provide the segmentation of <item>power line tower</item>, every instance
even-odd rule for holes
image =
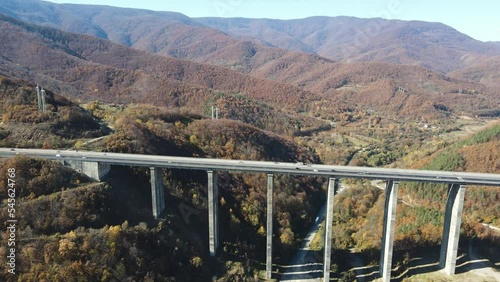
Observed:
[[[41,92],[42,107],[42,111],[46,111],[47,110],[46,105],[46,93],[44,89],[42,87]]]
[[[45,111],[47,110],[46,103],[46,93],[42,86],[42,88],[40,88],[37,84],[36,89],[37,94],[38,110],[41,111]]]
[[[220,119],[219,118],[220,109],[219,108],[212,105],[211,107],[212,119],[212,120],[216,119]]]
[[[43,110],[42,101],[41,95],[40,88],[37,83],[36,90],[37,94],[38,110],[41,111]]]

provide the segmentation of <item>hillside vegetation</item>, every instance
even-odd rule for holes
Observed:
[[[149,194],[149,175],[146,169],[126,168],[116,170],[119,179],[126,175],[132,179],[128,184],[118,184],[112,177],[104,183],[93,183],[86,177],[56,163],[20,157],[7,160],[2,166],[1,171],[14,167],[18,173],[17,184],[22,188],[17,193],[19,201],[19,241],[18,252],[22,281],[38,281],[51,278],[52,282],[77,279],[112,281],[127,279],[177,279],[183,281],[204,281],[213,275],[224,277],[258,277],[265,247],[265,203],[266,196],[265,175],[234,173],[220,173],[220,222],[222,238],[220,252],[221,261],[211,261],[208,256],[205,234],[208,227],[206,220],[207,199],[206,174],[200,171],[170,170],[164,172],[164,181],[170,206],[175,207],[183,204],[199,212],[198,224],[186,226],[183,216],[175,209],[167,209],[166,220],[155,221],[151,219]],[[196,114],[146,105],[124,107],[112,117],[114,133],[92,143],[75,142],[76,148],[103,151],[237,159],[244,159],[312,163],[320,161],[311,150],[292,141],[241,122],[229,120],[212,120]],[[304,177],[276,176],[275,181],[276,253],[278,261],[286,261],[292,247],[296,246],[303,231],[311,222],[323,198],[324,180]],[[90,106],[90,112],[103,114],[104,118],[111,118],[102,107]],[[241,266],[245,262],[252,264],[251,268]],[[2,279],[11,279],[5,271]],[[4,199],[2,212],[7,204]],[[128,188],[132,181],[137,184]],[[234,260],[234,265],[225,263]]]
[[[17,253],[16,276],[10,275],[5,267],[0,274],[1,281],[91,281],[142,280],[180,280],[184,281],[204,279],[207,267],[202,265],[198,251],[183,240],[181,234],[165,222],[155,223],[153,228],[148,228],[146,222],[130,227],[127,220],[127,209],[136,208],[132,206],[121,207],[114,204],[114,198],[118,195],[108,184],[90,182],[85,176],[77,174],[57,163],[20,157],[10,159],[0,167],[4,173],[8,168],[15,168],[17,175],[17,203],[16,207],[18,223],[16,246]],[[7,233],[3,233],[1,239],[1,260],[5,265]],[[6,209],[7,201],[2,199],[2,220],[7,219]],[[38,191],[42,186],[46,191]]]
[[[489,173],[500,173],[500,124],[496,124],[492,126],[437,152],[422,161],[420,165],[425,169],[455,171],[482,172]],[[467,191],[466,196],[464,212],[467,216],[467,223],[470,219],[470,223],[481,222],[490,223],[496,226],[500,226],[500,205],[498,201],[500,198],[500,192],[494,187],[469,187]],[[421,204],[427,206],[435,206],[438,208],[444,208],[443,195],[440,195],[443,189],[428,189],[430,185],[420,185],[412,187],[407,190],[408,195]],[[437,191],[432,194],[431,191]]]
[[[117,117],[115,125],[115,134],[92,146],[101,146],[106,150],[116,152],[219,158],[314,163],[320,162],[318,158],[309,148],[301,146],[272,133],[263,131],[240,122],[228,120],[210,120],[187,114],[183,114],[151,106],[136,106],[127,109]],[[258,231],[262,232],[265,220],[265,175],[237,174],[221,173],[221,190],[220,194],[226,204],[220,208],[228,213],[226,219],[235,229],[230,231],[238,233],[237,237],[250,239],[249,235]],[[281,241],[291,246],[295,242],[293,234],[299,232],[310,223],[321,199],[322,180],[300,177],[278,176],[276,192],[276,216],[279,223],[277,238],[288,236]],[[183,171],[171,170],[165,180],[169,193],[188,200],[199,209],[206,209],[206,176],[200,172],[187,173]],[[237,228],[240,224],[254,230],[249,233],[242,232]]]
[[[87,100],[94,99],[117,103],[144,102],[181,107],[200,107],[203,101],[202,97],[214,90],[218,90],[233,93],[243,93],[248,97],[275,105],[279,105],[291,110],[308,109],[309,102],[320,99],[317,95],[287,84],[269,81],[248,76],[225,68],[155,55],[113,43],[109,41],[65,32],[59,30],[31,25],[0,14],[1,35],[10,41],[9,45],[2,45],[0,50],[6,59],[1,61],[0,70],[7,74],[29,80],[41,80],[48,88],[60,90],[68,96]]]
[[[445,73],[474,63],[479,58],[483,58],[489,55],[498,55],[500,51],[496,45],[492,43],[478,41],[444,24],[419,21],[411,21],[391,20],[380,18],[360,18],[344,16],[334,17],[326,17],[319,16],[300,19],[283,20],[267,19],[229,18],[200,18],[196,20],[209,26],[225,32],[238,38],[252,38],[276,47],[317,54],[326,58],[338,61],[376,61],[394,64],[418,65]]]
[[[8,38],[10,43],[0,49],[6,60],[1,61],[0,72],[9,76],[42,83],[48,88],[87,102],[100,100],[111,103],[126,103],[133,102],[186,108],[200,112],[218,92],[243,95],[250,99],[265,103],[278,111],[288,114],[306,113],[310,116],[319,115],[323,117],[340,112],[346,107],[356,108],[363,111],[375,111],[385,115],[416,118],[437,119],[464,112],[470,114],[481,111],[491,114],[499,98],[491,88],[476,82],[450,78],[419,67],[393,65],[381,63],[336,63],[315,55],[307,55],[274,49],[270,50],[254,44],[237,44],[234,56],[226,52],[203,62],[215,64],[221,59],[249,57],[222,67],[156,55],[119,45],[109,41],[29,24],[1,15],[2,37]],[[250,50],[251,56],[245,55]]]
[[[444,216],[444,208],[446,201],[446,187],[441,185],[406,183],[400,187],[399,197],[404,201],[398,207],[397,215],[396,249],[410,249],[417,245],[431,245],[440,243]],[[440,150],[428,157],[419,166],[424,169],[456,171],[499,173],[498,161],[500,157],[498,150],[500,143],[500,125],[497,124],[473,135],[465,140],[457,142]],[[463,232],[470,236],[487,236],[481,223],[490,223],[496,226],[500,226],[500,205],[498,201],[500,197],[500,191],[494,187],[468,187],[465,196],[465,201],[463,215]],[[379,240],[382,230],[378,227],[383,217],[383,203],[384,197],[381,197],[372,209],[366,213],[366,221],[359,225],[360,229],[353,238],[356,246],[360,249],[379,248]],[[375,234],[369,230],[379,230]],[[485,152],[482,156],[477,152]]]
[[[447,187],[443,185],[408,183],[401,183],[398,195],[398,205],[396,215],[396,228],[394,245],[396,273],[403,275],[410,262],[417,256],[428,259],[437,254],[435,247],[441,243],[447,192]],[[383,190],[375,187],[369,181],[352,181],[344,180],[343,184],[350,187],[337,195],[334,204],[332,244],[334,250],[344,250],[354,248],[366,264],[378,262],[382,234],[385,194]],[[500,125],[497,123],[464,139],[443,145],[434,149],[434,153],[425,153],[423,148],[427,148],[429,144],[423,144],[421,149],[415,149],[421,153],[428,155],[412,168],[439,170],[500,173],[499,159],[500,137]],[[500,191],[495,187],[477,187],[471,186],[466,189],[461,231],[460,248],[471,240],[480,241],[475,246],[477,252],[494,262],[499,258],[494,250],[498,249],[499,234],[484,225],[500,226]],[[313,248],[319,250],[323,247],[323,224],[312,243]],[[346,257],[335,260],[338,265],[347,264]],[[428,248],[425,254],[416,254],[420,248]],[[412,159],[414,154],[409,154],[403,159]]]
[[[180,14],[97,6],[61,5],[32,0],[5,0],[0,9],[0,115],[0,146],[66,149],[241,160],[326,164],[500,173],[500,125],[485,118],[498,116],[500,99],[496,77],[497,45],[478,42],[441,24],[384,20],[384,32],[345,58],[337,51],[352,44],[351,27],[365,28],[371,21],[357,18],[314,18],[292,21],[232,19],[192,19]],[[16,242],[19,276],[15,279],[2,269],[0,281],[212,281],[259,281],[264,269],[266,242],[266,174],[217,172],[219,183],[220,248],[215,259],[208,255],[207,173],[199,170],[163,169],[162,176],[166,191],[165,213],[155,220],[151,214],[150,168],[114,166],[103,182],[96,182],[56,162],[16,156],[0,163],[0,181],[6,183],[8,169],[16,168],[18,233]],[[366,265],[377,262],[381,239],[385,191],[368,181],[342,180],[345,189],[335,197],[334,212],[332,277],[343,281],[352,278],[348,257],[352,249],[361,252]],[[273,261],[281,271],[289,262],[325,201],[326,178],[300,176],[274,175],[274,200]],[[394,256],[400,274],[420,247],[431,248],[440,245],[447,186],[401,182],[398,203]],[[484,225],[500,226],[499,189],[467,186],[462,229],[464,239],[482,241],[477,251],[494,258],[500,238]],[[37,111],[36,83],[47,90],[48,111]],[[0,219],[7,220],[6,185],[0,187]],[[0,263],[5,264],[8,237],[6,231],[0,239]],[[494,125],[460,140],[456,137],[473,131],[489,122]],[[320,234],[312,243],[318,251],[324,242]],[[210,119],[212,106],[219,109],[219,119]],[[334,61],[317,54],[326,54],[342,61]],[[281,49],[276,46],[305,51],[309,53]]]
[[[281,52],[275,49],[298,51],[307,57],[310,53],[337,61],[375,61],[394,64],[423,66],[432,70],[445,73],[475,64],[476,61],[500,54],[500,50],[497,44],[488,42],[480,42],[444,24],[418,21],[406,21],[382,19],[386,16],[365,19],[345,16],[335,17],[314,17],[286,20],[237,18],[190,18],[180,13],[152,11],[104,6],[57,4],[34,0],[4,0],[0,12],[31,23],[53,27],[67,31],[108,39],[116,43],[153,53],[199,61],[200,62],[217,58],[219,64],[231,65],[236,49],[258,43],[258,48],[244,48],[248,51],[240,59],[251,59],[255,49],[271,52]]]
[[[101,125],[91,114],[69,100],[48,90],[46,91],[47,95],[47,112],[42,112],[38,110],[37,94],[34,85],[30,85],[23,81],[15,80],[0,75],[0,114],[2,114],[2,122],[0,125],[0,146],[5,147],[17,147],[58,148],[70,146],[75,143],[74,139],[79,138],[85,138],[98,137],[103,135],[108,131],[106,127]]]

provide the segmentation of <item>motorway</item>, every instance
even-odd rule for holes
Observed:
[[[128,166],[159,167],[166,168],[205,170],[262,173],[321,176],[344,178],[352,178],[424,182],[469,185],[494,186],[500,187],[500,174],[454,172],[422,170],[379,168],[344,166],[279,162],[200,158],[134,154],[82,151],[47,150],[43,149],[22,149],[0,148],[0,157],[9,157],[20,155],[56,160],[99,162],[105,164]]]

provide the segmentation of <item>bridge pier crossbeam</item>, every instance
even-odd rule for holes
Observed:
[[[327,196],[327,202],[325,224],[325,235],[324,250],[323,281],[330,281],[331,256],[332,241],[333,215],[333,206],[334,198],[338,184],[338,180],[334,178],[329,178]]]
[[[445,213],[444,225],[443,232],[440,255],[440,266],[449,276],[455,273],[456,264],[458,247],[462,212],[466,187],[465,185],[460,185],[454,184],[449,187]]]
[[[151,184],[152,206],[153,217],[157,218],[164,211],[165,207],[165,203],[164,188],[162,176],[162,169],[157,167],[150,167]]]
[[[396,215],[397,203],[397,198],[399,183],[391,180],[387,182],[385,203],[384,216],[384,220],[382,240],[380,263],[379,271],[383,281],[390,281],[391,277],[392,258],[393,252],[394,235]]]
[[[267,174],[267,215],[266,238],[266,279],[271,279],[272,275],[272,261],[273,229],[273,190],[274,192],[273,185],[273,174]]]
[[[207,171],[208,177],[208,202],[209,236],[209,250],[210,256],[215,256],[219,243],[219,237],[218,214],[218,180],[216,171]]]

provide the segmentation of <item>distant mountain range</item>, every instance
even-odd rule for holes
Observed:
[[[180,107],[200,107],[219,91],[236,94],[241,93],[252,99],[259,100],[275,107],[296,111],[312,111],[322,114],[347,108],[368,109],[391,115],[441,117],[449,111],[474,113],[499,108],[498,64],[489,64],[500,56],[500,44],[477,41],[443,24],[343,17],[330,18],[318,17],[296,20],[190,18],[178,13],[119,8],[104,6],[57,4],[34,0],[3,0],[0,12],[23,21],[91,36],[84,36],[26,24],[4,16],[1,20],[3,38],[13,38],[1,44],[0,72],[23,79],[41,81],[56,90],[84,100],[95,99],[126,102],[151,102]],[[381,29],[369,30],[377,24]]]
[[[28,81],[36,81],[49,88],[75,98],[86,100],[101,99],[108,102],[127,103],[136,102],[159,103],[166,106],[183,107],[197,107],[205,99],[220,91],[228,93],[243,93],[249,98],[277,105],[284,109],[308,107],[309,101],[320,100],[320,96],[291,85],[252,77],[226,68],[179,59],[151,54],[94,37],[61,31],[56,29],[32,25],[0,14],[0,35],[5,41],[0,46],[0,73]]]
[[[397,64],[407,64],[423,66],[432,70],[446,73],[469,66],[478,60],[493,55],[500,55],[500,43],[478,41],[443,24],[426,22],[377,19],[363,19],[351,17],[315,17],[293,20],[252,19],[238,18],[191,18],[178,13],[119,8],[104,6],[57,4],[35,0],[3,0],[0,12],[28,22],[49,26],[72,32],[81,33],[111,40],[120,44],[150,52],[184,58],[210,62],[210,56],[235,44],[240,40],[251,41],[264,45],[315,54],[337,61],[376,61]]]
[[[268,44],[276,47],[313,53],[338,61],[376,61],[397,64],[407,64],[424,66],[429,69],[446,73],[469,65],[479,58],[491,55],[500,55],[500,49],[496,43],[478,41],[444,24],[416,21],[387,20],[379,18],[365,19],[340,16],[342,17],[315,17],[293,20],[252,19],[236,18],[198,18],[197,21],[240,38],[256,38]]]

